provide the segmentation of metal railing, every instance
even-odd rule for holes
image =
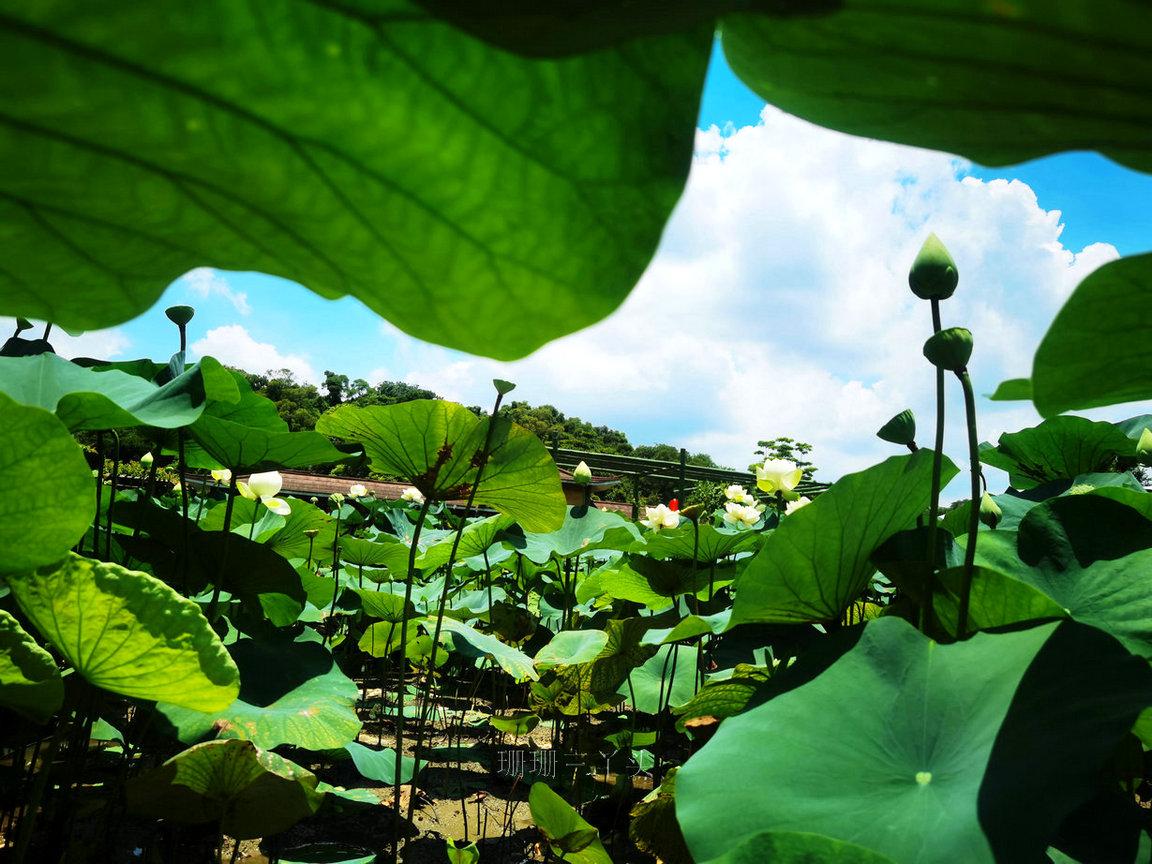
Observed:
[[[587,464],[594,474],[632,477],[641,480],[654,480],[674,483],[675,497],[682,499],[700,482],[714,482],[723,485],[739,484],[753,490],[757,487],[755,474],[747,471],[707,467],[689,464],[687,450],[681,447],[679,461],[653,460],[638,457],[561,448],[558,444],[558,436],[554,435],[549,449],[557,466],[571,470],[581,462]],[[829,484],[805,480],[799,484],[796,491],[810,498],[828,489]],[[637,483],[634,488],[633,513],[638,513],[639,502],[637,498],[639,490]]]

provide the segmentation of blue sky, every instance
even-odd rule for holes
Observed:
[[[746,465],[759,438],[786,434],[812,442],[825,479],[862,467],[892,452],[871,435],[893,413],[912,406],[927,430],[932,379],[920,356],[927,313],[906,290],[906,270],[926,232],[935,229],[952,251],[961,271],[961,288],[945,310],[946,323],[970,325],[978,343],[973,368],[978,392],[989,393],[1002,378],[1028,375],[1031,355],[1053,314],[1080,278],[1117,255],[1147,251],[1152,233],[1152,177],[1136,174],[1092,154],[1068,154],[1009,168],[984,168],[941,154],[840,135],[766,108],[716,56],[705,86],[693,173],[652,266],[621,310],[607,321],[546,347],[526,360],[506,365],[421,343],[394,329],[354,300],[327,301],[286,280],[259,274],[201,270],[174,282],[155,308],[131,323],[60,344],[61,353],[165,357],[174,349],[175,332],[161,311],[172,303],[190,303],[199,311],[189,330],[193,349],[259,372],[284,365],[315,381],[328,368],[374,382],[386,378],[412,381],[469,404],[488,403],[492,376],[520,382],[516,397],[620,428],[636,443],[667,442],[713,453],[722,463]],[[981,402],[983,439],[1036,421],[1029,407]],[[951,423],[948,443],[958,458],[964,453],[958,425]],[[1103,412],[1112,418],[1142,413],[1144,405]],[[651,345],[681,345],[680,355],[654,354]]]

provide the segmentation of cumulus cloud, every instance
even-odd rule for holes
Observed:
[[[322,379],[306,356],[282,352],[274,345],[257,341],[242,325],[232,324],[211,329],[200,339],[191,344],[191,349],[198,357],[211,356],[223,363],[255,373],[263,373],[273,370],[288,369],[297,380],[319,385]]]
[[[1063,301],[1083,277],[1118,254],[1107,242],[1076,250],[1061,244],[1061,213],[1040,207],[1033,189],[1018,180],[983,180],[967,175],[968,164],[945,154],[841,135],[766,107],[757,126],[699,131],[691,178],[652,264],[621,310],[603,323],[549,345],[527,359],[507,364],[461,356],[432,346],[400,343],[399,357],[410,378],[462,402],[486,402],[492,376],[518,381],[524,398],[628,430],[658,428],[661,417],[676,431],[662,437],[740,468],[750,461],[757,440],[783,434],[809,441],[826,480],[866,466],[895,451],[873,434],[891,415],[911,406],[920,422],[922,442],[931,436],[934,374],[920,352],[931,329],[929,305],[909,292],[906,272],[930,230],[942,237],[960,267],[960,288],[943,307],[944,326],[967,326],[976,336],[972,372],[977,393],[991,393],[1003,378],[1028,376],[1035,347]],[[1038,421],[1029,407],[980,399],[982,439]],[[947,444],[959,464],[966,460],[959,389],[952,383]],[[1139,413],[1119,408],[1115,416]]]
[[[204,299],[218,297],[227,300],[236,310],[240,314],[246,316],[251,313],[251,309],[246,292],[236,290],[220,272],[212,268],[206,267],[200,267],[190,271],[183,276],[181,280],[195,296]]]

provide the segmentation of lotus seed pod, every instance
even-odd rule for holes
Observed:
[[[320,530],[313,528],[311,529],[305,529],[303,532],[304,536],[310,539],[314,539],[318,534]]]
[[[184,327],[195,316],[195,311],[193,307],[184,305],[174,305],[165,310],[166,317],[179,327]]]
[[[33,324],[27,319],[22,317],[16,318],[16,334],[32,328]]]
[[[932,300],[942,300],[951,297],[958,285],[958,273],[955,263],[939,238],[933,233],[926,239],[909,272],[909,284],[914,294],[921,299]]]
[[[493,379],[493,384],[498,394],[504,395],[512,391],[516,387],[516,383],[501,379]]]
[[[924,356],[936,367],[955,372],[965,371],[973,349],[972,333],[965,328],[955,327],[940,331],[927,340],[923,349]]]
[[[876,434],[880,439],[897,445],[906,446],[913,444],[915,440],[916,428],[914,416],[910,409],[906,409],[893,417],[878,430]]]
[[[704,506],[701,504],[694,504],[684,507],[679,511],[682,517],[686,518],[693,522],[697,522],[704,513]]]
[[[1001,509],[989,493],[985,491],[982,497],[979,510],[979,520],[990,528],[995,529],[1001,520],[1003,515]]]

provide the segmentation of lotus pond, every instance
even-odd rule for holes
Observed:
[[[123,362],[57,356],[51,333],[116,326],[148,310],[180,274],[204,265],[282,275],[329,299],[349,295],[412,336],[491,358],[513,360],[612,313],[643,274],[686,181],[703,78],[717,38],[733,72],[760,96],[788,112],[839,131],[944,151],[993,167],[1069,150],[1093,150],[1138,172],[1151,170],[1152,13],[1134,3],[818,0],[541,4],[456,0],[85,3],[20,0],[0,11],[0,315],[22,316],[0,351],[0,862],[343,864],[402,861],[926,864],[1131,864],[1152,861],[1152,497],[1143,483],[1152,460],[1152,415],[1105,423],[1066,412],[1152,399],[1152,350],[1146,325],[1152,254],[1130,255],[1099,267],[1076,287],[1037,348],[1029,377],[1001,382],[992,399],[1031,403],[1043,422],[984,442],[968,362],[981,339],[948,317],[964,268],[932,234],[909,267],[908,286],[922,302],[924,377],[935,381],[935,417],[899,413],[878,431],[893,455],[804,500],[796,466],[769,459],[717,509],[662,502],[634,521],[591,500],[570,505],[546,444],[500,412],[513,383],[499,380],[487,411],[438,400],[333,409],[299,432],[237,371],[187,351],[192,308],[170,307],[172,356]],[[407,488],[399,499],[376,497],[359,481],[324,499],[291,494],[280,471],[333,472],[354,464]],[[947,411],[964,417],[968,445],[948,458],[943,435]],[[129,433],[150,443],[145,461],[120,447]],[[941,499],[954,478],[965,495]]]

